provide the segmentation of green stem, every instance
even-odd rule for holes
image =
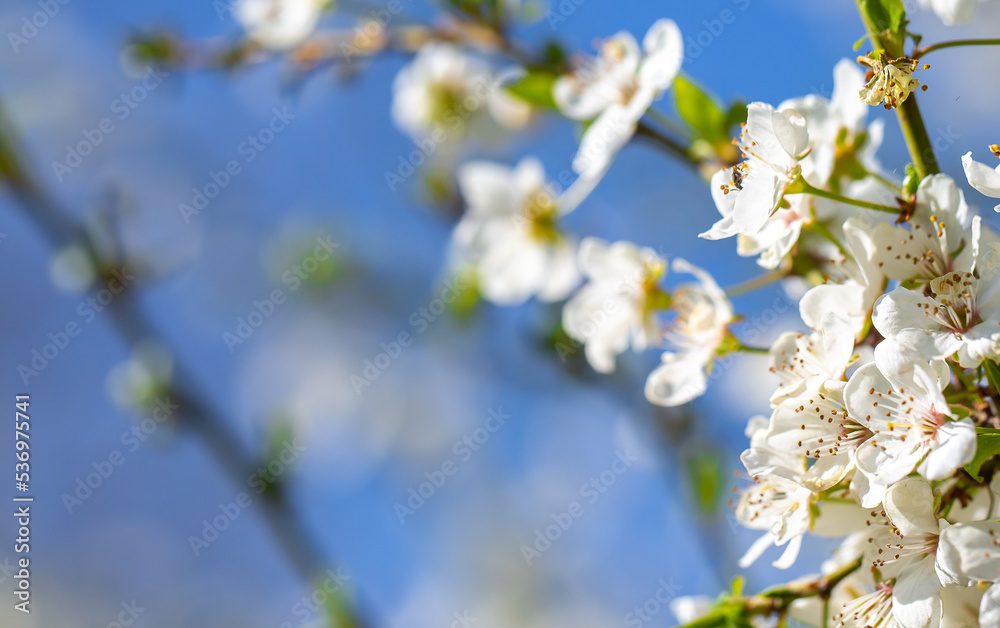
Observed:
[[[731,298],[745,294],[780,280],[789,274],[783,270],[776,270],[771,272],[728,287],[724,289],[726,296]]]
[[[785,612],[795,600],[812,597],[819,597],[825,601],[829,600],[832,591],[841,581],[860,568],[863,563],[863,556],[827,575],[811,581],[787,584],[769,589],[755,596],[747,598],[731,598],[723,601],[711,613],[678,628],[711,628],[734,625],[732,620],[736,617],[744,618]]]
[[[895,184],[890,180],[875,172],[868,171],[868,175],[891,190],[898,196],[902,197],[902,191],[899,185]]]
[[[931,142],[921,115],[915,94],[911,94],[895,111],[912,160],[918,176],[921,180],[926,176],[940,172]],[[891,59],[904,57],[903,44],[904,38],[901,33],[885,33],[878,31],[872,18],[866,9],[867,3],[862,0],[855,0],[874,48],[882,48]],[[873,2],[872,6],[882,6]]]
[[[804,229],[811,231],[835,245],[844,257],[849,260],[854,260],[853,256],[847,249],[844,244],[839,241],[830,231],[826,224],[818,221],[814,221],[805,225]]]
[[[698,171],[701,163],[691,155],[687,147],[656,129],[645,123],[640,121],[637,128],[636,133],[637,138],[644,138],[659,146],[680,159],[687,165]]]
[[[924,48],[918,49],[913,52],[913,58],[918,59],[927,54],[934,51],[949,48],[963,46],[979,46],[1000,45],[1000,39],[966,39],[962,40],[957,40],[942,42],[928,46]]]
[[[1000,435],[1000,429],[994,428],[976,427],[976,433],[982,435]]]
[[[817,188],[808,183],[802,176],[786,189],[786,194],[806,193],[851,205],[877,211],[899,214],[900,208],[868,202],[863,200],[850,198],[831,192]]]
[[[687,131],[665,114],[651,107],[646,112],[649,117],[658,124],[667,130],[681,136],[687,135]]]

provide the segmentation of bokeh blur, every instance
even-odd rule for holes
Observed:
[[[459,208],[441,200],[455,162],[480,156],[511,164],[536,154],[551,174],[569,169],[579,128],[545,114],[506,141],[480,137],[447,155],[433,155],[399,185],[386,182],[416,147],[391,119],[392,83],[407,56],[383,54],[348,77],[328,66],[293,79],[283,60],[216,68],[158,68],[134,60],[135,37],[153,32],[220,46],[239,37],[240,29],[222,1],[6,0],[0,5],[0,91],[5,141],[39,188],[32,192],[9,183],[0,193],[1,387],[13,422],[15,394],[30,394],[32,433],[32,613],[17,613],[12,594],[0,606],[0,626],[279,627],[332,625],[338,613],[310,601],[314,594],[341,599],[372,627],[669,626],[677,623],[665,601],[684,595],[716,595],[743,573],[750,591],[802,573],[831,547],[809,540],[797,567],[785,573],[768,566],[776,551],[745,572],[735,563],[757,534],[737,527],[729,504],[748,418],[768,411],[765,357],[739,357],[723,365],[705,397],[681,411],[658,410],[644,399],[641,384],[659,356],[626,354],[614,376],[596,376],[577,349],[555,337],[559,307],[533,302],[512,309],[478,303],[448,276],[448,241]],[[626,29],[639,37],[660,16],[677,21],[687,41],[683,70],[722,99],[777,103],[807,93],[831,94],[833,67],[864,33],[853,2],[780,0],[668,1],[550,0],[563,19],[545,19],[546,6],[514,33],[528,47],[556,40],[566,51],[592,51],[592,40]],[[698,175],[648,145],[627,146],[600,186],[567,221],[576,234],[631,240],[704,266],[725,286],[757,276],[762,270],[727,244],[696,239],[718,216]],[[921,102],[944,171],[961,178],[960,156],[981,138],[1000,139],[996,92],[979,77],[1000,75],[1000,54],[989,48],[919,77],[931,87]],[[735,301],[762,342],[797,324],[794,295],[774,286]],[[47,212],[55,207],[71,215],[118,265],[95,269],[86,260],[95,252],[67,246]],[[0,518],[0,583],[15,587],[14,519]],[[872,109],[888,123],[880,162],[898,173],[908,158],[893,117]],[[972,25],[950,29],[948,38],[996,36],[1000,8],[990,4]],[[346,28],[380,3],[339,2],[320,28]],[[934,15],[915,10],[912,20],[930,42],[945,31]],[[432,20],[440,4],[402,0],[406,16]],[[214,181],[219,187],[194,215],[178,209]],[[14,467],[12,428],[0,440],[0,466]],[[23,31],[43,5],[56,7],[43,26]],[[172,382],[182,383],[195,400],[171,397]],[[149,326],[134,326],[127,313],[139,312]],[[270,128],[259,148],[245,144]],[[209,415],[219,430],[194,424]],[[670,112],[670,92],[656,106]]]

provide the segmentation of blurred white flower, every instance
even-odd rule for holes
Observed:
[[[96,279],[96,272],[90,255],[82,246],[73,244],[65,247],[57,251],[51,259],[49,269],[50,278],[56,287],[67,292],[81,292],[87,289]]]
[[[848,174],[852,164],[848,160],[856,160],[869,170],[877,170],[874,156],[882,141],[884,124],[882,120],[877,120],[870,125],[866,125],[868,108],[858,97],[858,92],[865,84],[864,73],[855,61],[842,58],[834,67],[834,87],[830,100],[815,94],[786,101],[778,106],[779,111],[790,110],[795,111],[805,117],[809,141],[810,152],[800,160],[803,175],[811,184],[821,188],[826,187],[836,169],[840,175]],[[857,214],[856,207],[851,210]]]
[[[676,347],[676,351],[666,351],[662,357],[662,364],[649,375],[645,387],[646,398],[654,404],[666,406],[681,405],[703,394],[706,389],[708,372],[728,333],[728,325],[733,321],[733,308],[724,292],[707,272],[681,259],[674,259],[673,271],[693,274],[699,282],[681,285],[674,293],[671,307],[674,317],[665,334],[666,339]]]
[[[610,244],[597,238],[586,238],[579,247],[579,266],[589,281],[565,306],[563,312],[563,327],[572,338],[585,344],[585,354],[592,367],[598,372],[607,373],[614,370],[616,357],[630,346],[637,351],[643,350],[656,340],[655,310],[668,306],[669,297],[657,287],[658,282],[667,271],[667,262],[651,249],[638,247],[632,243],[623,241]]]
[[[514,168],[491,162],[479,161],[465,164],[458,171],[458,184],[467,206],[466,212],[453,233],[453,245],[457,250],[458,256],[475,264],[481,289],[485,298],[497,304],[516,305],[535,295],[544,302],[564,299],[579,282],[575,241],[563,232],[559,224],[559,217],[574,208],[561,202],[549,189],[541,163],[533,158],[525,158]]]
[[[166,394],[172,377],[173,367],[173,358],[169,350],[158,342],[148,341],[136,346],[130,358],[112,368],[107,377],[106,385],[111,398],[120,408],[134,411],[143,409],[160,397]]]
[[[392,118],[403,131],[418,139],[432,139],[435,143],[450,139],[450,134],[461,134],[473,118],[484,112],[489,112],[491,118],[502,127],[508,129],[522,128],[530,119],[531,109],[528,104],[507,94],[503,87],[503,77],[494,75],[489,65],[477,56],[453,44],[430,42],[421,47],[413,61],[403,68],[396,77],[393,86]]]
[[[250,39],[266,48],[279,51],[295,47],[309,37],[315,29],[326,3],[322,0],[241,0],[235,7],[234,16],[244,29]]]
[[[579,150],[573,162],[573,169],[583,176],[594,178],[604,173],[617,153],[631,138],[640,119],[659,95],[670,86],[680,68],[684,53],[681,33],[674,21],[662,19],[653,24],[644,38],[641,52],[634,36],[623,31],[604,41],[597,57],[584,59],[573,73],[561,77],[554,86],[554,98],[565,116],[579,120],[594,120],[584,133]]]
[[[925,9],[933,10],[946,25],[952,25],[966,23],[971,20],[976,7],[977,0],[919,0],[920,5]]]

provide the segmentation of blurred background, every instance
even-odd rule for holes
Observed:
[[[662,411],[645,401],[641,385],[659,356],[627,354],[613,377],[594,375],[578,350],[558,339],[559,306],[494,307],[463,294],[446,309],[447,246],[458,208],[439,202],[449,177],[433,164],[391,189],[385,179],[415,147],[391,122],[392,80],[408,58],[385,54],[349,80],[322,70],[293,83],[280,59],[230,70],[149,71],[129,60],[129,38],[158,28],[190,41],[225,41],[241,34],[230,13],[203,1],[68,1],[24,43],[12,38],[40,8],[38,0],[6,0],[0,7],[0,99],[21,160],[49,201],[8,186],[0,196],[2,398],[30,393],[32,424],[32,614],[14,612],[12,596],[0,608],[3,626],[110,626],[269,627],[330,625],[330,611],[302,599],[335,588],[371,627],[675,625],[665,599],[720,593],[742,572],[751,591],[807,572],[830,548],[810,539],[795,568],[785,573],[769,567],[774,551],[745,573],[735,563],[757,534],[737,527],[729,501],[748,418],[767,412],[771,382],[761,356],[721,364],[706,396],[682,411]],[[864,33],[853,2],[565,0],[573,9],[554,28],[544,17],[518,28],[514,36],[531,47],[553,38],[568,51],[591,51],[593,40],[625,29],[640,37],[658,17],[674,18],[688,41],[683,70],[724,100],[779,102],[809,93],[831,94],[833,66]],[[753,260],[736,257],[733,243],[697,240],[718,216],[699,176],[648,146],[627,146],[601,185],[566,222],[576,235],[630,240],[708,268],[724,287],[761,274]],[[920,101],[943,168],[964,184],[959,157],[1000,139],[996,85],[983,79],[1000,74],[1000,52],[987,48],[941,52],[919,79],[931,87]],[[512,164],[536,154],[553,174],[569,168],[579,131],[568,122],[541,115],[525,133],[465,144],[451,160],[484,157]],[[107,271],[88,276],[82,250],[55,246],[31,215],[47,202],[69,212],[135,276],[125,296],[110,294]],[[775,286],[735,300],[761,344],[799,323],[794,298]],[[984,4],[975,24],[946,31],[933,14],[915,11],[913,28],[929,41],[992,35],[1000,28],[1000,10]],[[243,168],[194,216],[177,209],[235,158]],[[183,413],[211,413],[243,453],[229,460],[209,431],[189,428]],[[881,162],[899,174],[908,159],[894,119],[888,116]],[[0,522],[0,583],[12,587],[14,520]],[[583,513],[529,561],[524,552],[575,503]],[[278,110],[288,122],[249,162],[240,145],[268,125]],[[131,329],[106,305],[117,297],[144,314],[152,329]],[[378,5],[344,3],[322,25],[342,27]],[[441,7],[419,0],[403,0],[406,14],[430,19]],[[169,397],[175,379],[197,392],[197,401]],[[70,163],[67,151],[90,136],[93,151]],[[0,450],[3,469],[14,463],[9,427]],[[270,477],[253,470],[278,459]],[[413,339],[407,347],[392,345],[404,331]],[[725,9],[736,19],[719,28]],[[669,92],[657,107],[671,111]],[[266,304],[277,288],[285,299]]]

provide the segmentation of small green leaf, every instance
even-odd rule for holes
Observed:
[[[719,454],[715,449],[706,446],[696,448],[687,458],[687,465],[691,486],[699,511],[704,515],[709,516],[714,515],[718,508],[724,485],[722,464]]]
[[[727,114],[721,110],[715,99],[708,94],[700,87],[682,75],[678,75],[674,82],[674,90],[678,115],[696,132],[697,136],[713,145],[729,141]]]
[[[902,0],[860,0],[863,10],[871,19],[875,28],[879,31],[888,31],[892,33],[897,33],[900,29],[903,23],[905,16],[905,8]]]
[[[971,462],[965,466],[966,471],[977,481],[982,481],[983,478],[979,474],[982,467],[988,460],[1000,453],[1000,431],[984,433],[977,433],[977,447],[975,456]]]
[[[990,385],[994,391],[1000,392],[1000,366],[995,362],[987,358],[983,363],[985,374]]]
[[[971,416],[971,412],[966,406],[952,404],[950,406],[950,410],[955,417],[956,420],[960,420]]]
[[[734,102],[730,108],[729,112],[727,113],[725,123],[727,134],[728,136],[728,130],[739,125],[747,120],[747,107],[745,103],[741,102]]]
[[[553,109],[557,108],[553,95],[553,87],[558,77],[555,73],[542,70],[530,70],[521,79],[507,87],[508,92],[534,106],[544,108]]]

